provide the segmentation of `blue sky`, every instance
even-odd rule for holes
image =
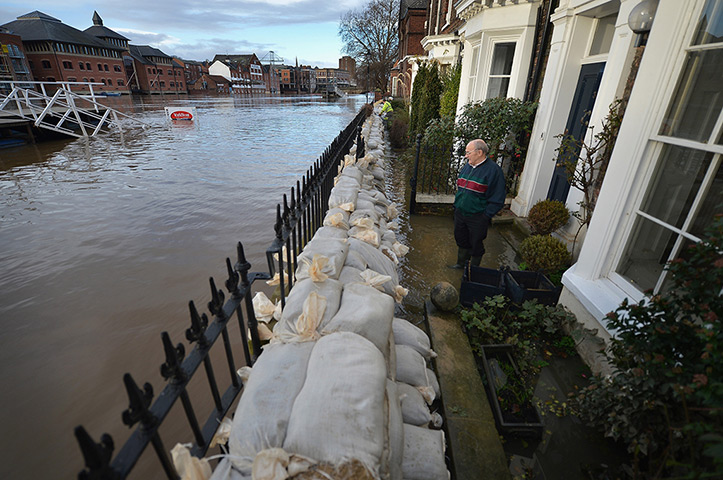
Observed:
[[[0,4],[0,25],[36,9],[80,30],[91,27],[93,12],[97,11],[106,26],[129,38],[133,44],[146,44],[159,48],[167,54],[193,60],[211,59],[215,54],[239,54],[253,52],[261,58],[271,50],[288,64],[293,64],[298,56],[299,63],[322,67],[338,67],[338,60],[341,56],[342,43],[338,35],[338,23],[342,14],[365,4],[368,0],[125,0],[119,2],[75,0],[3,0]]]

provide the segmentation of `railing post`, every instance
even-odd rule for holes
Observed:
[[[417,135],[416,144],[416,151],[415,158],[414,171],[413,175],[410,180],[411,191],[410,200],[410,206],[409,210],[410,214],[416,214],[416,199],[417,181],[419,166],[421,146],[422,137],[421,133]]]

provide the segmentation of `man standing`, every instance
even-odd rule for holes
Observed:
[[[465,157],[468,162],[462,167],[457,180],[457,191],[454,203],[454,235],[458,250],[457,263],[449,268],[463,269],[468,260],[472,266],[479,266],[482,257],[485,252],[483,242],[487,235],[487,231],[492,219],[503,207],[506,193],[504,176],[500,167],[493,161],[487,160],[488,146],[482,139],[471,140],[466,147]]]

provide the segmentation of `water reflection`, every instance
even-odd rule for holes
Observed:
[[[163,362],[159,333],[166,329],[179,342],[187,325],[187,299],[203,306],[209,300],[207,277],[225,278],[224,258],[235,254],[235,243],[242,240],[254,270],[265,270],[263,254],[273,236],[276,203],[348,123],[363,103],[363,96],[332,102],[310,97],[270,98],[192,97],[179,99],[169,97],[109,98],[109,103],[150,125],[149,129],[124,120],[124,131],[86,140],[56,141],[0,151],[0,243],[0,315],[4,322],[0,337],[1,423],[4,431],[0,444],[5,461],[0,463],[0,478],[74,478],[82,461],[71,430],[82,422],[97,439],[106,430],[114,436],[118,447],[128,434],[118,418],[126,405],[120,377],[127,370],[141,381],[151,381],[159,393],[162,382],[156,368]],[[164,106],[195,105],[198,116],[193,124],[173,124],[164,118]]]

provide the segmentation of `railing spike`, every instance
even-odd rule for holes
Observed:
[[[211,314],[218,317],[224,317],[223,312],[223,306],[225,297],[222,291],[216,288],[216,286],[213,277],[210,277],[209,279],[212,296],[211,302],[208,302],[208,308]]]
[[[205,313],[200,316],[193,301],[189,301],[189,307],[191,318],[191,327],[185,331],[187,340],[192,343],[197,342],[201,345],[205,345],[205,331],[208,324],[208,319]]]
[[[282,230],[283,226],[281,212],[281,208],[280,204],[277,204],[276,223],[275,221],[274,229],[276,234],[276,238],[280,240],[282,239]]]
[[[111,436],[107,433],[102,435],[100,443],[96,443],[88,433],[83,426],[77,426],[74,431],[75,436],[79,444],[85,463],[86,469],[79,473],[78,478],[81,480],[110,479],[119,478],[110,466],[110,462],[114,448],[114,443]]]
[[[140,421],[142,428],[148,428],[154,426],[156,419],[148,409],[153,398],[153,389],[151,383],[145,382],[142,392],[129,373],[125,373],[123,379],[129,399],[129,408],[122,413],[122,420],[125,425],[131,427]]]
[[[229,293],[234,294],[238,293],[238,288],[239,276],[234,270],[231,263],[230,258],[226,257],[226,264],[228,277],[225,282],[225,285]]]
[[[161,365],[160,371],[164,379],[169,380],[173,383],[181,383],[187,378],[181,367],[182,362],[185,356],[185,347],[180,343],[174,347],[170,339],[168,332],[164,331],[161,335],[166,359],[165,363]]]

